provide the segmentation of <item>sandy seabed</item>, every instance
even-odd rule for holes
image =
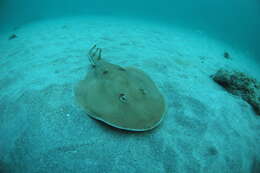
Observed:
[[[125,19],[93,17],[74,17],[40,21],[20,26],[9,32],[1,34],[0,45],[0,172],[34,173],[51,172],[56,173],[60,172],[123,173],[220,173],[248,173],[260,171],[260,119],[254,112],[249,104],[240,98],[232,95],[227,92],[209,77],[221,68],[239,70],[259,79],[260,69],[259,62],[255,62],[250,53],[237,50],[231,46],[209,37],[203,31],[165,25]],[[154,80],[167,99],[168,111],[162,124],[154,130],[140,133],[134,133],[116,129],[89,118],[83,110],[76,104],[73,89],[78,81],[84,77],[90,64],[86,55],[88,50],[94,43],[103,49],[103,58],[110,62],[124,66],[132,66],[142,69]],[[225,51],[229,52],[231,59],[226,59],[223,55]],[[18,36],[13,39],[8,39],[11,34]]]

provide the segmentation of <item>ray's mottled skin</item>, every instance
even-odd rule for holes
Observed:
[[[132,67],[126,67],[124,68],[118,65],[113,64],[103,60],[101,56],[102,50],[95,45],[88,51],[88,57],[92,67],[87,74],[84,80],[79,82],[75,89],[75,94],[77,102],[83,107],[90,116],[98,120],[100,120],[110,125],[121,129],[133,131],[143,131],[152,129],[158,125],[162,120],[166,111],[166,105],[164,97],[149,76],[140,70]]]

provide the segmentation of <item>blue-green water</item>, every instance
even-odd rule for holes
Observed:
[[[97,14],[98,15],[109,15],[120,16],[124,15],[130,17],[143,18],[160,22],[164,22],[170,24],[180,24],[190,28],[207,31],[210,34],[216,38],[226,41],[237,47],[248,50],[260,56],[260,38],[259,34],[260,28],[260,2],[257,0],[228,0],[230,1],[222,0],[215,1],[205,0],[198,1],[188,0],[133,0],[129,1],[113,0],[74,0],[54,0],[56,1],[48,0],[41,1],[27,0],[0,0],[0,21],[1,29],[5,28],[8,25],[17,25],[42,18],[51,18],[61,16]]]

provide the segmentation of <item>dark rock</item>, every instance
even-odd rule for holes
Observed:
[[[17,35],[15,34],[11,34],[13,35],[9,36],[9,40],[11,40],[17,38]]]
[[[239,96],[250,104],[253,108],[256,113],[256,114],[260,115],[260,83],[255,79],[248,76],[244,73],[236,71],[227,70],[223,69],[219,69],[214,75],[212,75],[213,80],[223,87],[229,92],[235,95]]]
[[[224,52],[223,56],[227,59],[230,59],[230,54],[228,52]]]

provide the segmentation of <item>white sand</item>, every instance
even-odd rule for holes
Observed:
[[[242,52],[220,41],[210,38],[202,31],[195,31],[175,26],[170,27],[162,24],[145,23],[144,21],[132,21],[128,19],[119,19],[99,17],[75,17],[69,18],[42,21],[21,26],[15,31],[1,34],[0,43],[0,160],[0,169],[12,172],[66,172],[102,172],[131,173],[135,172],[156,173],[164,172],[189,173],[209,172],[216,173],[247,173],[255,169],[260,162],[260,119],[245,101],[228,93],[208,77],[222,67],[243,71],[260,80],[260,67],[259,62],[254,62],[249,52]],[[168,104],[168,113],[162,124],[154,130],[142,133],[131,133],[115,129],[89,118],[79,106],[74,102],[73,88],[77,82],[84,77],[89,64],[86,54],[88,50],[94,43],[103,49],[103,58],[113,63],[138,67],[148,73],[166,96]],[[227,59],[222,56],[226,50],[230,53],[232,59]],[[14,33],[19,37],[11,40],[7,38]]]

